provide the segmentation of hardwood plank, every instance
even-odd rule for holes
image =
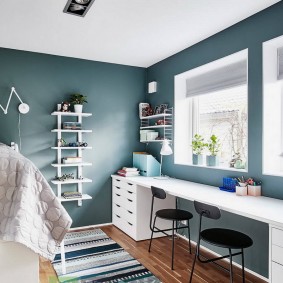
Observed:
[[[194,255],[189,253],[188,244],[184,239],[179,238],[175,240],[175,254],[174,271],[171,270],[171,241],[168,237],[154,239],[152,243],[152,248],[150,254],[148,251],[149,240],[136,242],[120,230],[111,224],[110,226],[100,227],[105,233],[120,245],[135,258],[148,269],[164,283],[188,283],[189,278]],[[195,268],[193,283],[229,283],[229,274],[212,263],[208,264],[202,264],[197,261]],[[47,260],[41,258],[40,263],[40,283],[58,283],[56,275],[51,263]],[[266,281],[260,279],[246,272],[246,283],[266,283]],[[242,283],[241,271],[238,267],[234,267],[234,283]],[[222,261],[221,264],[226,267],[228,267],[227,263]],[[209,257],[210,255],[206,252],[202,252],[203,255]]]

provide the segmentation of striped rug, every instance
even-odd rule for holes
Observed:
[[[52,264],[58,276],[60,282],[78,283],[95,282],[107,282],[112,283],[119,282],[150,283],[160,283],[161,281],[155,277],[152,273],[131,256],[125,250],[109,237],[100,229],[94,229],[96,230],[91,230],[76,232],[69,232],[66,236],[64,242],[65,247],[66,269],[66,274],[62,275],[62,269],[60,248],[57,249],[56,256]]]

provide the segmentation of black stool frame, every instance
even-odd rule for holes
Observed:
[[[166,197],[166,192],[162,189],[155,187],[151,186],[152,192],[152,201],[151,206],[150,223],[151,237],[148,252],[150,252],[153,237],[153,233],[162,233],[167,236],[172,237],[172,249],[171,268],[173,271],[174,267],[174,241],[175,235],[174,231],[176,231],[180,228],[177,227],[177,222],[181,220],[173,219],[166,219],[172,221],[172,228],[164,229],[159,229],[159,228],[155,226],[156,220],[158,216],[156,214],[155,216],[152,224],[153,212],[154,202],[155,198],[161,199],[165,199]],[[182,229],[188,228],[189,244],[189,249],[191,254],[191,241],[189,219],[187,219],[187,221],[188,225],[184,226],[182,226]],[[172,234],[170,236],[167,232],[172,230]]]
[[[233,272],[232,257],[237,255],[241,255],[242,259],[242,274],[243,282],[245,282],[244,259],[244,250],[242,247],[240,252],[232,253],[232,248],[228,248],[229,252],[229,254],[224,256],[208,259],[203,256],[201,257],[206,259],[205,260],[201,259],[200,250],[201,233],[202,221],[202,217],[206,217],[208,218],[218,220],[221,216],[221,212],[219,208],[214,206],[194,201],[195,208],[198,214],[200,215],[199,220],[198,238],[197,242],[196,251],[193,263],[189,282],[191,283],[192,281],[193,274],[195,265],[197,259],[202,263],[209,263],[211,262],[222,268],[230,273],[230,282],[233,283]],[[216,263],[216,261],[221,260],[226,258],[230,258],[230,268],[228,269]],[[212,244],[214,243],[209,243]]]

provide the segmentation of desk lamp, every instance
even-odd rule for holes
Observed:
[[[173,154],[173,152],[169,144],[169,141],[165,139],[164,139],[162,143],[162,145],[160,153],[161,157],[160,168],[160,176],[156,177],[154,177],[155,179],[164,180],[168,179],[170,177],[166,176],[162,176],[162,163],[163,155],[169,155]]]

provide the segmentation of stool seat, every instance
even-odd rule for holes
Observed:
[[[243,249],[252,246],[253,242],[251,238],[245,234],[238,231],[227,229],[217,228],[213,228],[211,229],[207,229],[202,231],[200,234],[201,239],[213,245],[214,245],[225,248],[236,249]]]
[[[189,212],[184,210],[178,209],[162,209],[157,211],[156,212],[156,216],[163,219],[180,221],[184,220],[188,220],[193,218],[193,217],[192,213]]]

